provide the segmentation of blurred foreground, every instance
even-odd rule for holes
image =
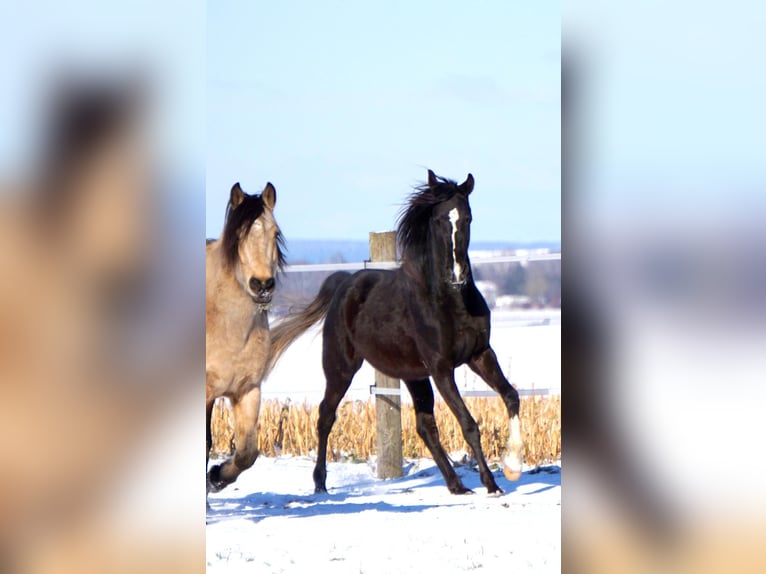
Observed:
[[[728,5],[724,14],[711,6],[687,3],[605,7],[583,2],[564,5],[563,96],[564,318],[562,371],[564,447],[568,473],[564,486],[564,571],[591,572],[765,572],[766,492],[762,486],[765,466],[759,442],[766,432],[763,407],[766,396],[766,268],[763,251],[766,171],[762,160],[766,77],[755,55],[762,51],[763,10],[746,1]]]
[[[112,42],[82,34],[75,42],[80,50],[91,41],[89,61],[76,57],[59,64],[70,52],[15,47],[14,65],[37,80],[25,85],[27,102],[14,109],[28,121],[6,122],[0,192],[0,451],[6,463],[0,479],[0,572],[190,572],[204,569],[204,513],[202,383],[204,354],[202,229],[204,183],[194,189],[194,177],[169,150],[162,100],[174,88],[153,81],[144,60],[109,56]],[[34,25],[47,48],[72,36],[71,19],[48,21],[49,10],[24,21],[29,5],[18,16],[21,30]],[[91,30],[96,37],[115,23],[109,14],[90,14],[104,17],[104,29]],[[5,103],[19,95],[19,83],[13,83]],[[8,138],[18,138],[19,150],[8,146]],[[199,468],[199,481],[190,480],[194,468]]]

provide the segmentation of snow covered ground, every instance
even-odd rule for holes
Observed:
[[[328,494],[314,495],[312,476],[314,461],[307,458],[261,458],[224,491],[210,496],[211,509],[207,515],[207,563],[209,572],[410,573],[479,571],[486,572],[560,572],[560,538],[561,470],[559,465],[540,472],[526,471],[519,482],[507,482],[499,469],[495,473],[497,483],[507,493],[498,497],[488,497],[476,471],[464,466],[457,469],[464,482],[476,494],[464,496],[451,495],[433,461],[426,459],[407,463],[404,478],[384,481],[376,478],[374,464],[332,463],[328,464]],[[560,356],[560,310],[538,311],[493,311],[491,341],[503,370],[516,387],[561,389]],[[323,396],[324,379],[321,367],[321,325],[296,341],[263,384],[263,396],[317,404]],[[366,363],[356,376],[346,399],[369,400],[375,372]],[[487,390],[486,385],[465,367],[455,372],[459,388]]]
[[[525,472],[519,482],[511,483],[495,470],[496,481],[507,493],[497,497],[488,497],[476,471],[464,466],[457,469],[465,484],[476,492],[472,495],[450,495],[435,464],[427,459],[408,463],[403,479],[377,480],[373,464],[333,463],[328,464],[328,494],[314,495],[312,477],[313,461],[306,458],[259,458],[253,468],[242,474],[237,482],[220,493],[210,495],[210,509],[207,519],[207,566],[209,572],[330,573],[444,573],[473,571],[507,573],[560,571],[560,531],[561,479],[560,466],[545,467],[538,472]]]

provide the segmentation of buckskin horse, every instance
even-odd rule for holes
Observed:
[[[217,397],[228,397],[233,411],[235,452],[224,463],[214,465],[207,474],[208,492],[216,492],[235,481],[239,474],[252,466],[258,455],[257,433],[261,394],[261,383],[268,363],[270,343],[268,310],[274,291],[276,274],[284,266],[283,239],[273,213],[276,201],[276,192],[272,183],[267,183],[261,195],[247,195],[237,182],[231,190],[222,237],[218,240],[208,240],[206,244],[206,360],[207,458],[212,444],[211,419],[214,402]]]

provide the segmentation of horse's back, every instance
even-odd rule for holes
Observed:
[[[407,289],[399,273],[389,270],[366,269],[353,273],[337,272],[329,287],[334,288],[336,304],[345,306],[348,312],[356,313],[367,312],[377,313],[386,309],[390,304],[405,300],[407,296]],[[325,283],[330,283],[330,276]],[[347,318],[353,321],[353,316]]]

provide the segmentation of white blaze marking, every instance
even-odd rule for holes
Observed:
[[[453,208],[449,213],[449,219],[452,225],[452,235],[453,257],[453,272],[455,283],[460,282],[462,273],[461,265],[457,262],[456,245],[457,223],[459,219],[459,213],[457,208]]]

